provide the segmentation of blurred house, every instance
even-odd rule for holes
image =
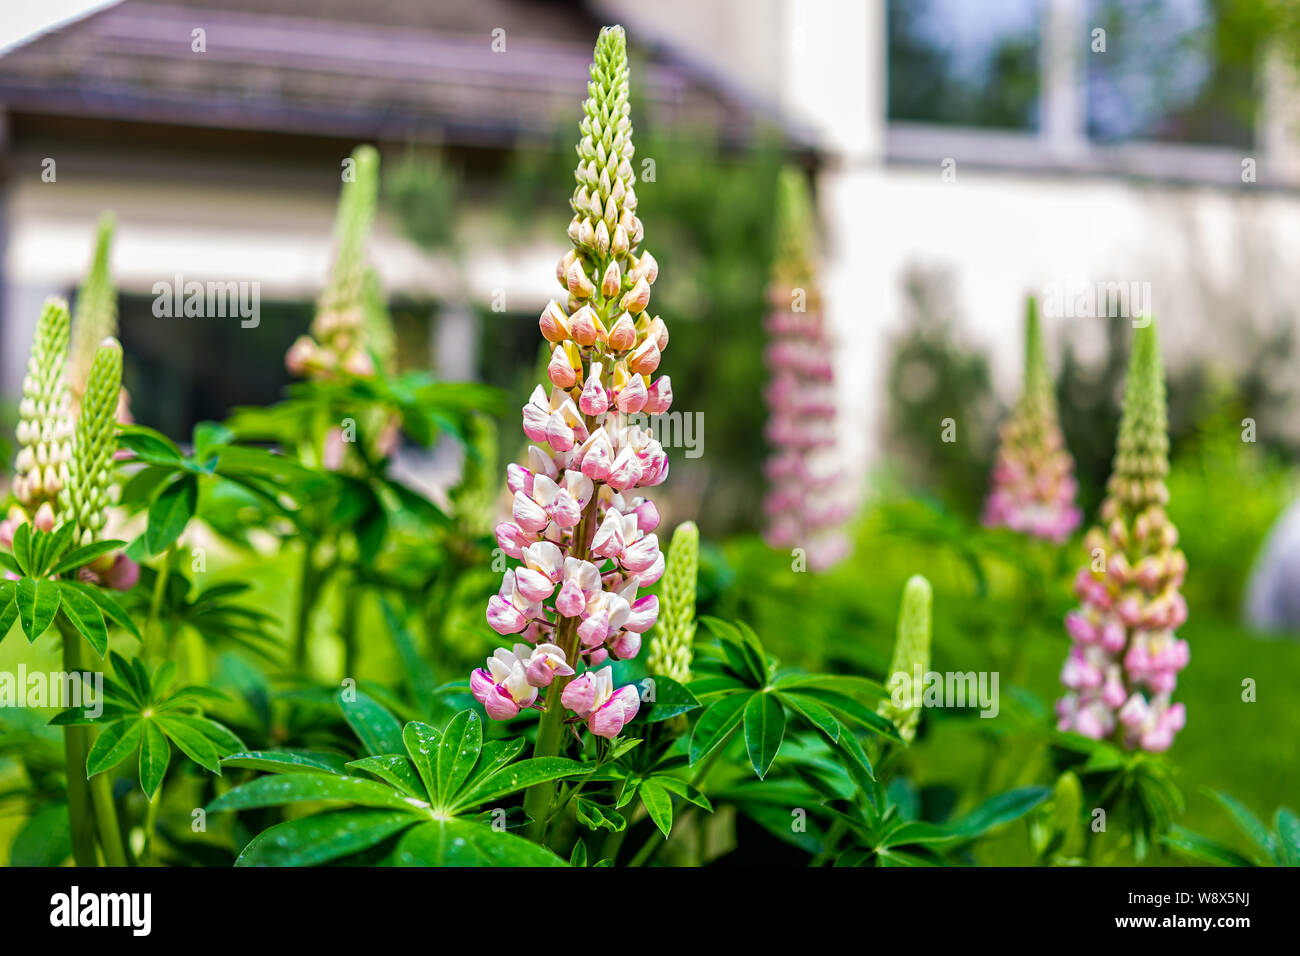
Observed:
[[[592,46],[604,19],[583,5],[547,0],[478,0],[472,3],[373,0],[361,6],[347,0],[127,0],[41,35],[0,56],[0,237],[0,385],[9,397],[18,392],[40,303],[49,294],[71,295],[88,265],[95,221],[103,209],[113,210],[119,223],[111,263],[119,288],[132,400],[151,423],[179,435],[195,420],[223,415],[233,405],[275,400],[285,381],[283,350],[305,328],[331,262],[331,229],[343,161],[358,142],[375,142],[391,163],[412,144],[432,144],[457,157],[472,217],[475,196],[499,177],[512,149],[527,141],[550,145],[557,128],[576,129]],[[424,254],[381,221],[370,256],[390,296],[436,304],[466,283],[468,299],[485,305],[496,299],[533,318],[553,292],[553,266],[566,247],[564,236],[524,237],[511,249],[486,241],[466,251],[464,276],[449,260]],[[668,50],[640,48],[636,104],[660,125],[707,126],[742,144],[778,116],[766,115],[718,77],[675,59]],[[241,328],[238,319],[155,318],[152,312],[155,283],[177,280],[258,282],[262,317],[257,328]],[[474,319],[462,308],[410,335],[450,377],[473,376]]]
[[[1295,83],[1282,50],[1249,47],[1244,62],[1229,61],[1232,5],[1121,0],[591,0],[584,4],[522,0],[455,2],[303,0],[127,0],[0,55],[3,275],[0,385],[14,394],[41,297],[70,291],[88,262],[92,222],[102,207],[115,209],[121,226],[112,264],[124,295],[124,334],[138,365],[131,391],[152,390],[154,407],[180,421],[221,414],[229,404],[275,398],[283,347],[304,324],[326,271],[340,161],[358,140],[375,140],[393,156],[407,142],[437,142],[467,158],[467,196],[498,173],[514,144],[573,122],[593,39],[601,23],[621,21],[648,68],[638,74],[638,107],[665,123],[706,124],[741,142],[774,120],[816,169],[828,254],[827,305],[838,339],[843,446],[850,465],[867,465],[875,457],[885,394],[885,348],[905,312],[903,276],[916,266],[949,271],[971,343],[992,349],[1000,391],[1017,388],[1023,296],[1040,294],[1054,351],[1067,338],[1082,350],[1101,348],[1106,324],[1154,310],[1173,359],[1199,354],[1239,369],[1275,329],[1297,325],[1287,253],[1300,247],[1300,152],[1295,129]],[[150,317],[153,283],[180,274],[189,279],[252,279],[262,283],[263,329],[247,331]],[[469,294],[480,302],[502,292],[515,312],[532,313],[551,295],[551,269],[562,246],[546,237],[505,250],[486,243],[467,254]],[[457,281],[452,267],[380,228],[373,257],[390,294],[438,302]],[[437,341],[471,344],[470,317],[452,312],[428,332],[426,345],[448,375],[468,374]],[[41,180],[46,159],[57,164],[57,184]]]

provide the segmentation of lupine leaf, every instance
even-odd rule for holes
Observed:
[[[654,780],[647,780],[642,782],[639,791],[643,803],[650,818],[663,834],[665,839],[669,837],[672,827],[673,815],[671,798],[667,791]]]
[[[282,774],[301,773],[327,773],[345,775],[334,765],[333,760],[325,760],[324,757],[337,759],[333,754],[316,755],[311,753],[290,751],[251,751],[249,752],[237,752],[221,758],[221,766],[245,769],[253,769]]]
[[[53,581],[41,579],[23,578],[17,585],[17,593],[16,598],[20,622],[29,642],[33,642],[48,629],[59,609],[61,596],[59,589]]]
[[[474,711],[466,710],[457,714],[448,724],[437,749],[434,768],[439,795],[444,799],[452,799],[466,781],[479,758],[482,746],[482,727],[480,719]]]
[[[157,554],[169,547],[181,534],[197,508],[198,494],[198,480],[194,474],[182,474],[177,480],[163,490],[150,506],[148,513],[148,523],[145,535],[145,545],[150,553]]]
[[[399,754],[405,751],[401,724],[383,707],[361,691],[353,691],[355,699],[347,700],[347,691],[340,691],[339,700],[346,721],[360,740],[368,755]]]
[[[90,749],[87,759],[86,771],[88,777],[112,768],[126,759],[140,743],[143,728],[140,719],[134,718],[115,721],[103,726]]]
[[[349,856],[375,845],[418,822],[410,813],[369,809],[351,809],[329,812],[276,824],[255,836],[245,847],[236,861],[235,866],[310,866]]]
[[[691,736],[689,752],[689,761],[692,766],[722,743],[741,721],[744,709],[754,695],[752,692],[741,692],[729,695],[717,701],[704,710],[697,722]]]
[[[567,863],[547,849],[509,832],[457,819],[425,822],[410,830],[400,839],[393,861],[400,866],[453,867],[563,867]]]
[[[763,693],[756,693],[747,704],[743,716],[746,747],[753,769],[761,780],[765,777],[779,751],[784,735],[786,720],[783,708],[774,695]]]
[[[170,762],[170,746],[165,736],[155,721],[148,719],[143,721],[144,733],[140,743],[140,756],[139,761],[140,781],[145,794],[151,801],[158,791]]]
[[[383,784],[357,777],[344,777],[325,773],[278,774],[257,778],[219,796],[209,804],[209,811],[239,810],[307,802],[341,802],[380,808],[403,810],[413,813],[422,809]]]
[[[102,612],[96,604],[82,593],[74,588],[67,586],[68,582],[55,582],[61,595],[61,608],[64,615],[93,648],[101,659],[108,650],[108,635]]]

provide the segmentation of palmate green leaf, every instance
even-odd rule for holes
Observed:
[[[8,571],[16,577],[20,577],[24,576],[24,572],[15,558],[13,554],[8,551],[0,550],[0,570]]]
[[[163,490],[150,506],[148,513],[148,523],[145,535],[145,545],[151,554],[157,554],[169,547],[180,535],[195,512],[198,500],[198,480],[195,474],[185,473]]]
[[[65,590],[69,588],[74,589],[86,596],[97,605],[105,617],[129,632],[138,639],[142,639],[140,632],[123,609],[119,603],[102,588],[73,580],[61,582]]]
[[[746,748],[753,768],[760,780],[765,777],[779,751],[784,736],[786,717],[780,702],[772,694],[756,693],[747,704],[743,714]]]
[[[524,738],[512,738],[514,739],[490,741],[483,745],[480,759],[474,770],[473,780],[476,784],[512,761],[525,749],[527,742]]]
[[[944,825],[943,829],[952,837],[959,840],[973,839],[983,835],[996,827],[1021,817],[1038,805],[1050,795],[1051,789],[1044,786],[1030,786],[1016,789],[994,796],[964,816]]]
[[[714,809],[709,799],[692,785],[681,779],[664,774],[660,774],[650,778],[659,786],[681,797],[691,803],[711,813]]]
[[[48,804],[35,812],[16,835],[9,851],[9,865],[15,867],[58,867],[71,855],[72,849],[68,807],[64,801]]]
[[[699,708],[701,704],[694,694],[679,682],[662,675],[654,675],[641,682],[643,686],[653,681],[654,698],[641,710],[641,721],[651,723],[667,720]],[[646,688],[642,686],[642,698],[646,696]]]
[[[441,734],[436,728],[421,722],[413,721],[406,724],[402,732],[404,748],[429,794],[431,804],[441,805],[442,792],[439,787],[434,765],[441,741]]]
[[[563,867],[567,863],[547,849],[509,832],[457,819],[421,823],[402,836],[394,855],[394,862],[400,866],[457,867]]]
[[[155,719],[160,729],[186,756],[199,765],[217,775],[221,774],[220,756],[215,745],[189,721],[198,719],[159,714]]]
[[[32,528],[30,522],[23,522],[14,531],[11,549],[21,575],[27,578],[32,572],[31,554],[32,544]]]
[[[184,456],[176,445],[164,435],[146,426],[134,425],[121,426],[117,443],[133,452],[137,458],[148,463],[167,466],[178,465],[184,460]]]
[[[403,797],[388,786],[367,779],[323,773],[282,774],[258,778],[222,794],[208,805],[209,811],[239,810],[307,802],[341,802],[385,809],[392,809],[415,813],[427,810],[427,804]]]
[[[1300,820],[1295,813],[1288,808],[1282,807],[1276,811],[1274,824],[1282,843],[1281,857],[1284,865],[1293,867],[1300,866]]]
[[[349,691],[344,690],[339,692],[339,700],[345,720],[360,740],[368,755],[397,754],[405,752],[402,726],[394,716],[369,696],[357,689],[350,692],[356,699],[348,701]]]
[[[42,579],[24,578],[17,583],[16,599],[20,622],[29,642],[33,642],[48,629],[59,609],[61,598],[60,591],[55,582]]]
[[[169,743],[156,722],[148,718],[143,721],[144,733],[140,743],[139,768],[141,785],[147,798],[152,800],[160,787],[170,761],[171,752]]]
[[[1260,848],[1271,858],[1276,858],[1279,847],[1277,837],[1243,804],[1228,793],[1217,791],[1209,791],[1210,796],[1220,803],[1229,813],[1239,828]]]
[[[125,546],[127,542],[120,540],[113,539],[98,541],[75,549],[61,558],[50,571],[51,576],[64,574],[89,564],[100,557]]]
[[[16,597],[16,586],[14,582],[6,581],[0,584],[0,641],[7,637],[18,617],[19,613]]]
[[[578,820],[593,831],[604,829],[614,832],[621,832],[626,828],[627,822],[624,816],[615,809],[603,806],[585,798],[579,797],[575,803],[575,810]]]
[[[69,586],[67,581],[54,582],[60,593],[61,602],[61,610],[64,616],[92,647],[101,659],[108,650],[108,635],[102,612],[96,604],[77,589]]]
[[[340,765],[342,759],[332,754],[318,754],[302,751],[248,751],[234,753],[220,759],[221,766],[243,769],[253,769],[282,774],[297,773],[325,773],[345,775]]]
[[[135,716],[125,719],[121,719],[104,725],[100,731],[89,751],[86,766],[87,777],[93,776],[116,766],[129,757],[140,743],[143,729],[141,721]]]
[[[240,867],[263,866],[310,866],[346,857],[367,849],[418,822],[416,818],[406,812],[369,809],[351,809],[334,811],[288,821],[273,826],[255,836],[245,847],[234,864]]]
[[[672,828],[673,814],[671,796],[659,783],[652,779],[641,782],[639,790],[640,795],[648,815],[662,833],[666,840],[669,836]]]
[[[429,795],[407,756],[394,754],[368,757],[346,763],[347,769],[367,772],[385,781],[408,795],[428,802]]]
[[[706,708],[699,718],[691,735],[689,751],[689,762],[693,766],[720,745],[739,724],[745,708],[754,694],[750,692],[741,692],[727,695]]]
[[[890,692],[882,685],[869,679],[852,675],[830,674],[796,674],[783,675],[772,682],[772,688],[779,690],[829,690],[851,696],[859,694],[874,698],[889,699]]]
[[[455,798],[453,809],[457,811],[477,806],[524,789],[537,783],[583,775],[591,771],[589,766],[569,758],[557,757],[536,757],[516,762],[478,781]]]
[[[833,743],[839,741],[841,726],[833,714],[813,698],[794,694],[778,694],[779,699],[807,722],[829,738]]]
[[[1189,830],[1176,824],[1164,836],[1162,842],[1171,849],[1192,859],[1220,866],[1239,867],[1254,867],[1256,863],[1234,849]]]
[[[857,723],[876,733],[896,741],[901,741],[900,734],[892,722],[860,702],[842,693],[818,688],[819,689],[802,689],[797,692],[787,692],[787,695],[802,700],[809,699],[820,704],[842,722]]]
[[[47,577],[49,573],[48,569],[67,549],[72,541],[75,530],[74,523],[64,522],[52,532],[34,532],[32,539],[31,556],[29,569],[33,577]]]
[[[480,719],[474,711],[466,710],[455,715],[446,727],[436,753],[434,771],[437,782],[438,799],[445,801],[452,799],[469,777],[480,755],[482,744],[482,727]]]

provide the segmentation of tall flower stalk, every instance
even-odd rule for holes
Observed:
[[[1075,502],[1077,491],[1074,464],[1065,443],[1044,350],[1036,300],[1030,296],[1026,305],[1024,378],[1023,393],[1013,413],[1001,427],[999,449],[992,475],[992,489],[985,503],[983,522],[989,527],[1005,527],[1029,536],[1062,543],[1081,522],[1081,513]]]
[[[844,501],[835,459],[837,410],[831,349],[816,278],[815,223],[805,178],[797,170],[786,168],[780,175],[777,194],[778,248],[769,291],[771,310],[765,324],[771,341],[765,355],[772,375],[764,394],[770,411],[765,434],[773,452],[764,469],[770,486],[764,504],[767,542],[774,548],[803,547],[813,570],[829,567],[848,554],[848,543],[841,526],[849,511]]]
[[[642,249],[643,227],[637,214],[625,36],[621,26],[602,29],[596,46],[582,122],[569,236],[572,247],[557,264],[556,277],[567,293],[564,304],[552,299],[540,316],[540,328],[552,351],[547,370],[550,391],[539,384],[522,410],[523,431],[531,441],[526,465],[509,465],[506,482],[513,496],[512,518],[495,529],[500,548],[520,564],[505,572],[500,592],[489,601],[486,620],[499,635],[520,635],[512,649],[501,648],[471,678],[472,691],[493,719],[508,719],[527,707],[542,711],[535,748],[538,757],[559,753],[566,722],[583,724],[595,735],[612,739],[639,710],[639,693],[633,684],[615,688],[609,661],[635,658],[658,613],[657,597],[637,594],[662,576],[665,563],[654,532],[660,521],[655,504],[636,494],[636,489],[660,484],[669,471],[662,446],[625,415],[664,413],[672,402],[669,377],[652,378],[669,339],[664,321],[647,310],[658,268],[653,256]],[[524,803],[537,839],[544,834],[555,784],[531,788]]]
[[[70,349],[68,365],[68,386],[74,411],[79,409],[99,347],[104,340],[118,336],[117,293],[110,274],[109,260],[116,223],[111,213],[104,213],[99,221],[91,267],[77,294],[72,320]],[[123,423],[130,423],[129,397],[124,389],[119,389],[116,419]]]
[[[329,280],[318,300],[310,334],[298,337],[285,356],[288,371],[299,377],[324,378],[342,372],[363,378],[375,373],[376,345],[383,363],[392,355],[391,331],[376,278],[367,265],[366,250],[376,213],[379,188],[379,154],[373,146],[361,145],[352,152],[351,178],[345,181],[340,192],[335,225],[335,256]]]
[[[1184,705],[1170,702],[1179,671],[1189,662],[1189,646],[1175,634],[1187,617],[1187,605],[1180,591],[1188,566],[1177,546],[1178,533],[1166,514],[1168,459],[1167,417],[1164,375],[1154,322],[1136,332],[1127,382],[1114,465],[1100,513],[1100,523],[1084,537],[1091,563],[1079,570],[1074,584],[1082,606],[1067,615],[1065,623],[1073,644],[1060,678],[1068,692],[1057,703],[1058,726],[1097,740],[1113,736],[1126,747],[1156,752],[1166,750],[1187,720]]]

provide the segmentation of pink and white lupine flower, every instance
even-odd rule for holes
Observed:
[[[612,669],[607,666],[599,670],[588,671],[571,682],[562,693],[561,702],[585,721],[590,731],[597,736],[612,738],[618,735],[626,723],[630,721],[639,710],[640,696],[634,685],[626,685],[618,690],[614,690]]]
[[[672,402],[671,381],[658,373],[669,338],[665,322],[647,311],[659,264],[641,246],[644,229],[637,214],[623,33],[616,28],[602,32],[592,73],[592,97],[586,103],[569,235],[573,248],[558,262],[555,275],[563,291],[540,312],[539,329],[552,350],[546,373],[549,384],[538,384],[521,410],[522,429],[531,442],[526,463],[507,468],[512,515],[495,528],[498,546],[519,564],[506,572],[499,593],[488,601],[487,620],[494,630],[538,644],[531,656],[523,643],[510,652],[497,651],[487,670],[476,671],[472,682],[490,717],[511,717],[526,705],[543,710],[553,731],[567,707],[597,735],[612,737],[636,714],[640,699],[634,687],[615,690],[608,660],[634,658],[658,614],[658,598],[638,593],[659,579],[665,567],[656,532],[661,519],[657,508],[634,491],[663,483],[670,469],[664,448],[645,430],[626,421],[627,414],[667,412]],[[548,687],[544,701],[536,702],[536,687]]]
[[[845,557],[850,547],[841,527],[852,511],[839,475],[837,462],[835,382],[830,356],[832,348],[816,284],[813,248],[815,227],[803,175],[790,168],[781,174],[778,196],[778,233],[781,246],[774,268],[769,295],[772,310],[764,324],[770,340],[764,356],[772,376],[764,394],[770,412],[764,435],[773,452],[764,470],[769,488],[763,504],[766,521],[764,536],[769,545],[778,549],[803,548],[814,571],[828,567]]]
[[[476,669],[471,675],[471,691],[493,719],[509,719],[517,716],[521,709],[532,706],[538,695],[538,688],[548,687],[555,678],[573,675],[574,671],[567,663],[563,651],[555,645],[543,643],[534,648],[524,644],[515,644],[510,651],[500,647],[487,659],[486,668]]]
[[[1030,298],[1027,305],[1025,366],[1023,392],[1013,414],[1001,425],[998,455],[992,471],[992,487],[985,504],[982,522],[988,527],[1003,527],[1030,536],[1059,543],[1067,539],[1081,521],[1082,513],[1075,503],[1077,484],[1074,477],[1074,463],[1066,447],[1047,366],[1035,300]]]
[[[1151,751],[1166,751],[1186,722],[1185,707],[1171,702],[1178,674],[1190,661],[1189,644],[1175,635],[1187,617],[1187,604],[1180,591],[1187,569],[1186,558],[1177,548],[1178,533],[1164,510],[1169,495],[1163,479],[1168,470],[1164,379],[1153,325],[1138,330],[1129,376],[1114,468],[1100,512],[1101,522],[1084,537],[1090,563],[1078,571],[1074,586],[1082,605],[1065,616],[1065,627],[1073,644],[1059,677],[1067,692],[1057,703],[1058,728],[1099,740],[1114,735],[1123,746]]]

